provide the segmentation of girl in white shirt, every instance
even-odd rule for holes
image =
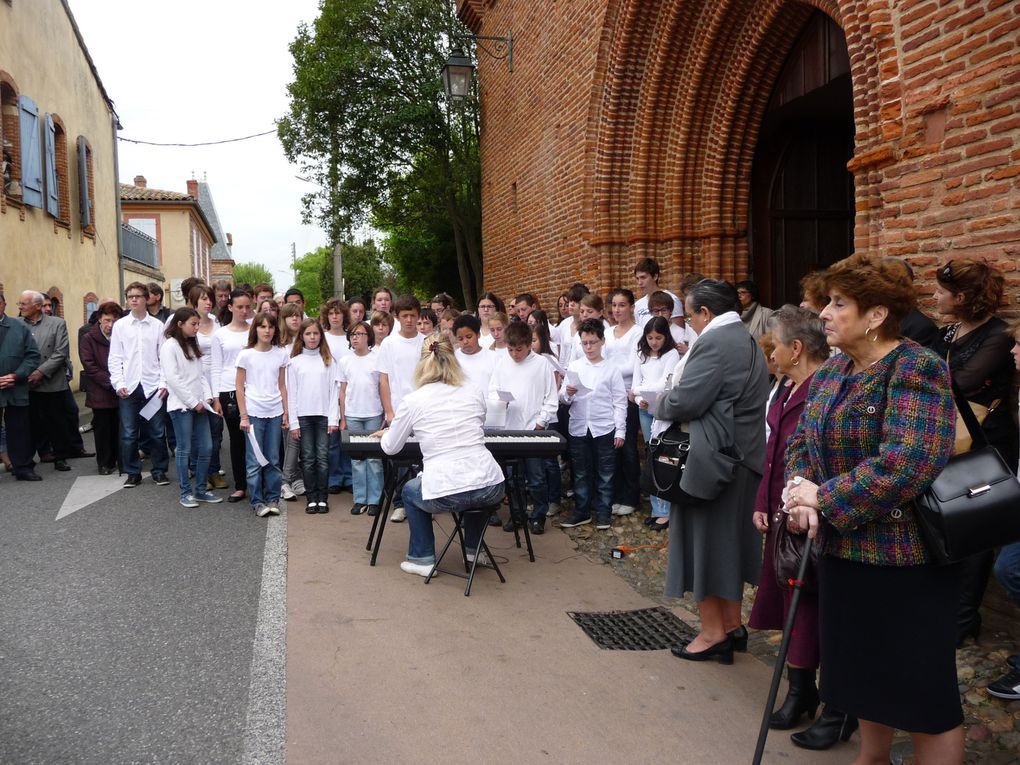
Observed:
[[[212,368],[213,392],[217,397],[214,403],[217,413],[222,416],[230,438],[230,457],[235,491],[227,497],[227,502],[239,502],[245,498],[247,485],[246,470],[246,438],[240,427],[240,415],[236,398],[236,358],[247,342],[250,330],[248,321],[252,315],[251,297],[244,290],[234,290],[229,293],[226,314],[231,317],[230,322],[214,333],[212,341]]]
[[[630,393],[637,406],[643,435],[647,445],[652,433],[652,401],[646,400],[640,393],[660,392],[664,390],[666,380],[681,358],[671,342],[670,322],[662,316],[653,316],[646,324],[638,348],[638,353],[634,363]],[[644,523],[656,532],[668,529],[670,502],[650,495],[651,515]]]
[[[288,426],[285,369],[289,360],[286,351],[278,345],[278,328],[276,320],[269,314],[263,313],[256,316],[251,326],[247,347],[237,357],[236,386],[237,402],[240,412],[240,428],[247,435],[246,449],[247,488],[250,502],[256,514],[261,517],[271,514],[278,514],[282,479],[280,464],[281,429]]]
[[[338,364],[324,338],[319,321],[308,319],[303,321],[297,334],[286,373],[286,386],[289,403],[288,409],[291,441],[300,444],[301,464],[304,480],[307,513],[325,513],[329,511],[327,499],[328,487],[328,437],[339,429]]]
[[[401,400],[389,429],[382,431],[382,449],[389,455],[399,451],[413,431],[419,441],[423,459],[423,472],[405,484],[402,495],[410,530],[408,556],[400,568],[407,573],[428,576],[435,564],[435,545],[431,514],[485,507],[500,503],[505,493],[502,471],[484,444],[483,426],[486,410],[483,393],[472,385],[466,385],[449,339],[440,333],[432,333],[424,342],[414,377],[416,389]],[[481,549],[482,514],[472,514],[464,521],[464,543],[468,560],[474,560]]]
[[[166,339],[160,350],[160,367],[168,389],[167,408],[177,441],[175,460],[180,489],[180,505],[189,508],[198,507],[200,502],[218,503],[223,500],[207,491],[207,482],[212,445],[208,412],[213,396],[203,367],[202,356],[196,337],[199,331],[200,319],[198,312],[191,308],[181,308],[176,311],[164,333]],[[195,449],[195,490],[193,493],[190,477],[190,458],[193,445]]]
[[[483,349],[488,349],[492,344],[494,339],[490,332],[488,325],[489,319],[497,313],[505,313],[505,308],[503,302],[498,296],[491,292],[484,292],[479,298],[476,307],[476,313],[481,325],[481,330],[479,339],[479,343]]]
[[[370,433],[378,430],[383,424],[383,407],[379,392],[379,371],[377,367],[378,356],[372,352],[375,345],[375,335],[372,327],[368,322],[362,321],[352,325],[349,332],[349,340],[352,352],[339,361],[341,430]],[[353,488],[353,502],[351,513],[356,515],[367,512],[374,517],[378,513],[383,481],[383,469],[381,460],[352,460]]]
[[[283,449],[281,470],[282,474],[281,495],[287,501],[295,499],[298,495],[306,494],[301,466],[301,449],[300,442],[284,436],[282,439]],[[280,310],[278,322],[279,330],[278,343],[289,358],[294,347],[296,337],[299,333],[304,317],[302,310],[296,303],[285,304]]]
[[[616,468],[614,476],[614,500],[612,511],[614,515],[627,515],[636,511],[640,498],[640,490],[638,479],[640,472],[640,462],[637,445],[639,426],[638,408],[630,393],[633,369],[642,332],[634,320],[634,293],[628,289],[617,289],[609,295],[609,307],[615,322],[614,327],[606,330],[605,359],[620,370],[628,395],[625,443],[616,453]]]
[[[215,394],[212,366],[212,343],[214,334],[220,327],[220,323],[212,313],[215,302],[215,291],[205,283],[193,286],[187,297],[188,304],[198,311],[200,321],[198,333],[196,337],[200,351],[203,368],[209,383],[210,389]],[[225,489],[229,485],[220,474],[220,453],[224,425],[222,417],[212,416],[209,421],[212,444],[212,450],[209,466],[208,489]]]

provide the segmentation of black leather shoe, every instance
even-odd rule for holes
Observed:
[[[858,726],[857,718],[832,709],[826,706],[817,720],[807,729],[791,735],[791,740],[796,746],[811,750],[827,750],[840,741],[846,742]]]
[[[70,458],[87,458],[96,457],[95,452],[91,452],[83,449],[70,454]]]
[[[327,502],[323,501],[319,501],[317,504],[317,512],[320,514],[329,513],[329,506]]]
[[[529,530],[532,535],[540,535],[544,534],[545,528],[545,518],[536,518],[529,521]]]
[[[41,476],[37,474],[34,470],[15,473],[16,480],[21,481],[39,481],[43,480]]]
[[[165,473],[161,472],[153,472],[151,475],[153,480],[156,484],[161,486],[169,484],[169,480]]]
[[[503,525],[503,530],[507,532],[512,532],[522,527],[523,524],[518,520],[511,517]]]
[[[110,475],[113,473],[114,468],[102,466],[98,468],[98,473],[103,476]]]
[[[671,647],[673,655],[685,660],[694,661],[706,661],[714,659],[725,665],[733,665],[733,644],[731,639],[728,635],[725,639],[700,652],[692,652],[688,650],[690,644],[678,644]]]
[[[338,494],[342,492],[342,487],[338,485],[328,485],[328,494]]]
[[[130,474],[125,481],[123,488],[133,488],[139,486],[141,483],[141,474]]]
[[[56,460],[52,452],[47,453],[39,453],[39,461],[42,463],[52,463]]]
[[[306,506],[305,512],[308,514],[316,514],[318,510],[317,503],[315,502],[308,502]]]
[[[364,513],[368,509],[368,505],[356,503],[352,505],[351,512],[352,515],[359,515]]]
[[[246,495],[243,491],[242,493],[238,494],[233,493],[226,498],[228,503],[236,503],[244,501],[246,499]]]
[[[740,627],[728,633],[729,637],[733,640],[734,650],[740,652],[746,652],[747,650],[749,633],[745,625],[741,625]]]
[[[370,517],[374,517],[378,515],[380,508],[378,505],[368,505],[366,511],[367,515]]]
[[[55,470],[63,472],[70,471],[71,467],[66,460],[62,459],[58,459],[53,462]]]
[[[807,668],[797,668],[787,666],[787,671],[789,686],[788,694],[781,707],[773,712],[770,718],[769,727],[778,730],[788,730],[797,726],[806,712],[809,719],[813,719],[819,703],[819,699],[815,681],[815,670]]]

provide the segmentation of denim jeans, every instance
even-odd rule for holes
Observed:
[[[328,492],[328,419],[324,416],[302,416],[298,418],[301,435],[300,442],[301,464],[305,489],[305,494],[307,502],[322,502],[327,500]],[[288,432],[287,437],[293,442]]]
[[[546,504],[560,504],[562,493],[562,475],[557,456],[543,458],[544,464],[546,495]]]
[[[299,480],[305,481],[303,470],[302,458],[303,426],[302,427],[302,437],[296,441],[292,438],[289,430],[282,430],[282,483],[293,484]],[[326,450],[324,447],[323,452],[324,458],[326,458]],[[308,501],[313,501],[310,496]],[[303,418],[298,417],[299,421]]]
[[[221,446],[223,430],[224,426],[222,417],[216,416],[215,413],[210,413],[207,417],[210,432],[211,442],[211,451],[208,469],[208,476],[218,472],[220,468],[220,462],[219,451]],[[198,452],[197,444],[193,442],[191,450],[191,456],[189,465],[191,472],[195,473],[196,463],[196,456]]]
[[[128,397],[119,399],[121,438],[120,446],[122,469],[129,475],[141,474],[141,464],[138,451],[140,436],[144,438],[150,449],[150,456],[153,472],[166,473],[169,463],[165,435],[165,423],[161,411],[157,411],[150,421],[140,417],[140,412],[147,402],[143,389],[140,384]]]
[[[545,458],[528,458],[523,461],[523,472],[528,494],[532,504],[531,519],[543,519],[547,516],[549,504],[548,496],[549,494],[546,483],[546,469]],[[511,507],[514,517],[523,518],[525,509],[516,507],[515,495],[510,493]],[[516,463],[509,471],[508,478],[513,477],[513,472],[520,463]]]
[[[635,402],[627,401],[626,431],[623,446],[616,451],[616,468],[614,476],[614,500],[620,504],[637,507],[640,499],[640,489],[639,485],[640,471],[640,462],[637,445],[639,416],[639,408]]]
[[[418,475],[404,484],[402,496],[409,526],[409,543],[407,560],[414,563],[430,565],[435,563],[435,541],[431,514],[487,507],[500,503],[505,493],[504,482],[491,486],[427,500],[423,499],[421,485],[422,476]],[[477,554],[485,519],[480,514],[474,514],[464,519],[464,542],[467,554]]]
[[[670,515],[670,502],[662,499],[653,495],[649,495],[651,507],[651,516],[657,518],[668,518]],[[643,409],[639,409],[639,413],[642,433],[646,444],[649,442],[651,435],[653,416],[648,410]]]
[[[342,453],[340,431],[329,436],[329,486],[352,486],[352,466],[350,458]]]
[[[249,435],[245,434],[247,491],[253,508],[260,504],[276,504],[280,498],[282,475],[280,466],[281,426],[283,415],[269,418],[249,416],[250,425],[260,449],[268,464],[260,466],[254,455]]]
[[[192,494],[192,486],[189,471],[192,447],[195,449],[195,485],[199,493],[207,492],[207,481],[212,445],[209,423],[209,416],[205,411],[197,412],[190,410],[177,410],[168,412],[176,438],[175,463],[182,499]]]
[[[994,573],[996,578],[1006,591],[1013,603],[1020,607],[1020,542],[1015,542],[1001,548],[994,565]]]
[[[352,460],[353,500],[354,504],[379,505],[381,501],[383,478],[383,469],[381,460]],[[375,432],[380,428],[383,422],[383,414],[372,417],[361,418],[346,416],[345,423],[349,431]]]
[[[615,433],[611,431],[603,436],[595,437],[589,433],[582,437],[571,436],[569,442],[574,481],[575,514],[582,516],[593,516],[599,521],[607,521],[611,518],[613,491],[613,481],[616,462],[616,456],[613,444]]]

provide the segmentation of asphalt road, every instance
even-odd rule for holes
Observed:
[[[148,479],[140,487],[124,491],[119,480],[90,478],[73,491],[88,500],[113,488],[114,492],[57,520],[77,477],[96,475],[94,459],[77,459],[71,472],[57,473],[50,464],[38,466],[43,482],[16,482],[10,474],[0,474],[0,763],[282,762],[284,743],[285,589],[286,517],[258,520],[245,503],[180,508],[176,483],[159,488]]]

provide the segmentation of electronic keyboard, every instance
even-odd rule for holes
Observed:
[[[486,447],[497,460],[517,459],[554,456],[567,450],[567,440],[555,430],[530,430],[526,431],[504,430],[486,430],[484,438]],[[351,459],[376,459],[409,460],[421,459],[421,451],[417,439],[412,435],[397,454],[389,455],[383,452],[379,438],[373,438],[369,433],[342,431],[342,453]]]

